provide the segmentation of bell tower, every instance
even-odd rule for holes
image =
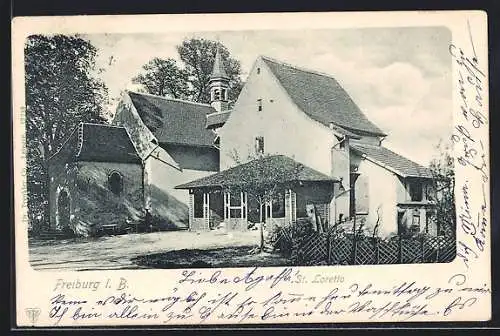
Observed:
[[[210,103],[213,108],[218,112],[224,111],[228,109],[228,105],[229,101],[228,96],[229,92],[229,77],[226,72],[221,56],[219,47],[217,47],[215,59],[212,72],[210,76],[209,82],[210,94]]]

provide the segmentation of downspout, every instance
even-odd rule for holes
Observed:
[[[334,196],[334,225],[336,225],[337,211],[337,205],[336,203],[338,198],[348,192],[351,191],[351,188],[349,188]]]
[[[159,147],[159,144],[157,144],[147,155],[146,154],[142,160],[141,158],[142,172],[142,180],[143,200],[143,204],[144,208],[146,211],[149,210],[147,205],[146,202],[146,182],[145,180],[146,176],[145,172],[146,168],[146,161],[149,156]]]
[[[329,266],[331,263],[331,239],[332,231],[334,230],[328,229],[327,238],[327,251],[328,255],[327,256]],[[336,202],[338,198],[339,197],[351,190],[351,188],[349,188],[338,194],[339,195],[334,196],[334,229],[336,232],[337,220],[336,222],[336,217],[337,207]]]

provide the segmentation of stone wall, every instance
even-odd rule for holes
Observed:
[[[78,162],[74,163],[56,163],[50,166],[51,181],[50,186],[50,216],[51,230],[69,230],[79,236],[87,236],[95,234],[104,225],[115,225],[118,229],[141,222],[144,216],[143,203],[142,168],[141,164],[101,162]],[[70,226],[65,228],[58,226],[58,199],[59,193],[64,190],[68,193],[70,201]],[[117,172],[122,176],[123,186],[122,192],[116,195],[109,189],[108,176],[113,172]]]
[[[88,235],[100,229],[104,225],[114,225],[118,228],[132,227],[142,221],[144,214],[142,168],[141,164],[97,162],[78,162],[77,187],[77,193],[78,199],[75,200],[75,214],[78,218],[79,227],[76,228],[77,233],[81,235]],[[118,194],[113,193],[109,188],[108,178],[114,171],[122,176],[122,191]]]

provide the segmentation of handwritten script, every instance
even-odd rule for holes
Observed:
[[[457,114],[458,123],[453,132],[452,141],[458,149],[458,154],[456,161],[459,167],[463,169],[468,178],[457,184],[460,196],[457,200],[457,227],[463,234],[464,238],[458,241],[457,255],[463,262],[466,268],[470,268],[470,262],[479,258],[481,253],[486,250],[486,235],[488,227],[488,218],[489,209],[487,199],[487,187],[489,180],[487,155],[488,151],[482,139],[488,136],[487,127],[488,122],[487,115],[484,111],[485,97],[484,99],[486,76],[481,66],[482,60],[478,57],[472,36],[471,28],[468,24],[470,42],[467,48],[463,48],[454,44],[449,45],[449,51],[457,65],[457,69],[460,109]],[[481,202],[477,205],[472,202],[472,195],[481,195]]]
[[[257,268],[242,270],[241,274],[226,275],[223,270],[216,270],[208,274],[192,270],[182,271],[172,288],[158,295],[147,297],[136,296],[129,290],[112,290],[105,296],[90,300],[87,295],[78,296],[70,291],[56,290],[50,301],[49,319],[57,325],[63,322],[87,321],[108,319],[113,320],[125,320],[138,322],[151,321],[160,324],[205,323],[209,321],[220,323],[255,323],[296,321],[303,317],[324,317],[328,320],[334,321],[340,317],[356,319],[404,321],[417,320],[421,317],[438,316],[453,316],[457,311],[473,309],[490,290],[486,284],[479,286],[469,285],[466,274],[456,274],[450,277],[445,287],[434,287],[415,281],[402,281],[394,285],[380,286],[367,281],[356,281],[320,286],[321,290],[313,293],[308,290],[309,279],[296,268],[287,267],[270,274]],[[290,286],[300,281],[301,285]]]

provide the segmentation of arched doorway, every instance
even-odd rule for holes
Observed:
[[[61,190],[59,193],[57,203],[57,229],[62,230],[69,228],[70,220],[70,200],[68,192],[65,190]]]

